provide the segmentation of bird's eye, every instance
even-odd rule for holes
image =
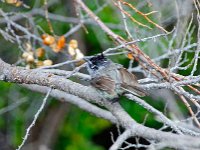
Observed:
[[[91,69],[97,70],[99,68],[95,65],[93,65],[92,64]]]

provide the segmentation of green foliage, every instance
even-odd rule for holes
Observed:
[[[63,123],[59,129],[59,135],[53,150],[104,150],[104,148],[92,142],[92,137],[97,134],[110,127],[111,125],[108,121],[98,118],[71,105],[69,113],[67,113]],[[21,142],[26,130],[27,125],[31,121],[41,102],[43,95],[35,93],[15,85],[11,83],[7,83],[0,81],[0,110],[9,105],[14,101],[10,97],[13,93],[17,93],[16,101],[24,97],[28,101],[15,109],[0,116],[0,132],[5,132],[9,130],[9,141],[13,147],[17,147]],[[116,46],[114,40],[109,37],[96,25],[92,25],[84,24],[81,29],[84,33],[82,36],[86,46],[87,51],[87,55],[93,55],[101,52],[107,48]],[[143,123],[146,115],[148,115],[145,125],[151,127],[159,129],[162,124],[155,120],[155,116],[141,106],[123,97],[122,96],[120,102],[126,111],[139,123]],[[152,30],[139,26],[127,18],[129,27],[130,28],[134,39],[146,37],[152,33],[156,34],[160,30],[156,29],[154,25],[150,24],[146,20],[131,9],[126,10],[137,20],[144,24],[146,24],[155,30]],[[152,57],[157,56],[164,53],[164,52],[168,47],[169,41],[164,38],[161,38],[156,41],[142,42],[138,44],[145,53]],[[0,51],[0,57],[10,63],[14,63],[19,59],[19,55],[22,53],[17,45],[4,40],[3,37],[0,37],[0,45],[2,45]],[[102,11],[98,13],[99,18],[104,22],[123,26],[122,18],[120,13],[116,13],[115,6],[111,7],[109,3]],[[76,25],[57,21],[51,21],[54,31],[56,35],[62,35],[70,30],[71,27]],[[49,8],[49,12],[66,16],[71,17],[63,2],[59,2]],[[45,33],[50,33],[47,21],[44,17],[37,16],[32,18],[36,25],[40,27]],[[19,8],[0,2],[0,7],[6,11],[11,12],[11,11],[18,12],[29,12],[29,9]],[[163,102],[154,100],[146,97],[145,100],[158,110],[163,111],[166,105]],[[125,55],[118,55],[116,56],[110,57],[114,62],[119,63],[127,67],[129,62]],[[97,2],[101,7],[101,1],[96,1],[87,0],[87,5],[94,11],[98,9]],[[43,1],[37,1],[36,5],[34,1],[27,1],[31,7],[36,6],[39,8],[43,6]],[[123,37],[128,38],[124,30],[111,29],[116,33]],[[178,101],[178,106],[179,104],[183,113],[188,112],[182,102]],[[142,8],[142,12],[146,13],[152,10],[146,5]],[[187,75],[191,72],[191,67],[188,70],[179,72],[180,74]],[[160,64],[167,68],[169,62],[168,59]],[[157,22],[158,20],[157,15],[152,14],[150,18]],[[140,2],[130,0],[135,7]],[[53,101],[49,104],[56,107],[57,103]],[[45,111],[40,121],[42,123],[45,118]],[[86,14],[84,12],[80,11],[79,17]],[[67,37],[67,41],[68,41],[75,37]],[[191,60],[195,54],[190,54],[190,58]],[[43,33],[38,29],[39,33],[38,37]],[[134,61],[134,65],[138,64]],[[85,28],[88,32],[86,34]],[[196,37],[194,37],[195,41]]]
[[[155,116],[150,113],[149,112],[149,111],[138,104],[136,104],[136,103],[129,100],[123,97],[120,102],[126,111],[139,123],[143,123],[146,117],[145,125],[151,127],[153,127],[159,129],[162,125],[162,124],[156,121],[155,120]],[[153,100],[154,99],[149,98],[145,98],[148,103],[152,103],[150,104],[155,108],[159,110],[164,110],[164,104],[162,102]]]
[[[103,150],[103,148],[94,144],[91,140],[92,136],[100,132],[104,129],[110,126],[110,124],[109,122],[99,118],[92,116],[86,112],[83,111],[74,107],[73,106],[70,110],[69,114],[66,117],[65,122],[60,129],[60,136],[55,147],[57,147],[55,149],[75,150],[84,149],[82,150],[87,150],[88,148],[96,150]]]

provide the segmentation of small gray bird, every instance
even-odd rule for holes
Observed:
[[[135,75],[131,73],[121,65],[115,63],[108,59],[102,54],[93,57],[89,59],[86,59],[87,63],[87,69],[89,73],[91,76],[91,85],[106,99],[113,100],[117,100],[119,97],[121,95],[129,92],[137,96],[141,97],[146,95],[146,92],[142,89],[138,83]]]

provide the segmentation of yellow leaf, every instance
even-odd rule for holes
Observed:
[[[45,45],[53,45],[51,44],[55,43],[55,38],[52,36],[47,34],[43,34],[42,36],[43,42]]]
[[[70,39],[69,46],[70,47],[74,48],[72,49],[77,49],[78,48],[78,44],[77,40],[72,39],[71,41]]]
[[[78,49],[74,50],[76,51],[76,57],[75,58],[76,60],[81,59],[84,57],[83,53]]]
[[[43,48],[40,48],[36,49],[36,56],[39,58],[44,57],[45,53],[45,50]]]
[[[127,56],[129,59],[133,60],[134,58],[132,53],[128,53]]]
[[[43,62],[43,66],[51,66],[53,64],[52,60],[51,60],[47,59],[49,60],[44,60]]]

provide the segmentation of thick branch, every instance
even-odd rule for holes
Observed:
[[[137,123],[128,115],[118,103],[112,103],[108,101],[104,101],[96,91],[91,87],[84,86],[80,84],[71,81],[62,77],[57,76],[52,74],[44,73],[43,73],[38,70],[24,70],[26,69],[20,67],[12,66],[4,62],[0,59],[0,76],[4,76],[4,80],[9,82],[30,84],[35,84],[43,86],[52,87],[54,88],[79,97],[104,106],[105,107],[116,117],[118,121],[121,126],[128,130],[130,129],[131,131],[131,135],[133,136],[137,136],[145,138],[150,140],[154,140],[158,142],[167,141],[165,142],[169,143],[170,147],[174,148],[178,147],[180,148],[185,146],[193,148],[199,148],[200,146],[200,139],[196,137],[189,136],[183,135],[177,135],[172,133],[168,133],[161,131],[160,131],[146,127]],[[187,141],[193,141],[192,143]]]
[[[117,122],[116,118],[109,112],[94,105],[76,96],[69,94],[65,93],[65,92],[55,89],[51,91],[50,96],[51,96],[61,101],[63,101],[68,102],[77,106],[81,109],[93,114],[94,115],[98,117],[103,118],[107,120],[112,122],[112,123],[116,124]],[[28,84],[22,86],[33,91],[43,93],[43,94],[47,93],[47,92],[49,88],[44,86],[32,85],[26,85]],[[91,109],[88,109],[89,108]]]

